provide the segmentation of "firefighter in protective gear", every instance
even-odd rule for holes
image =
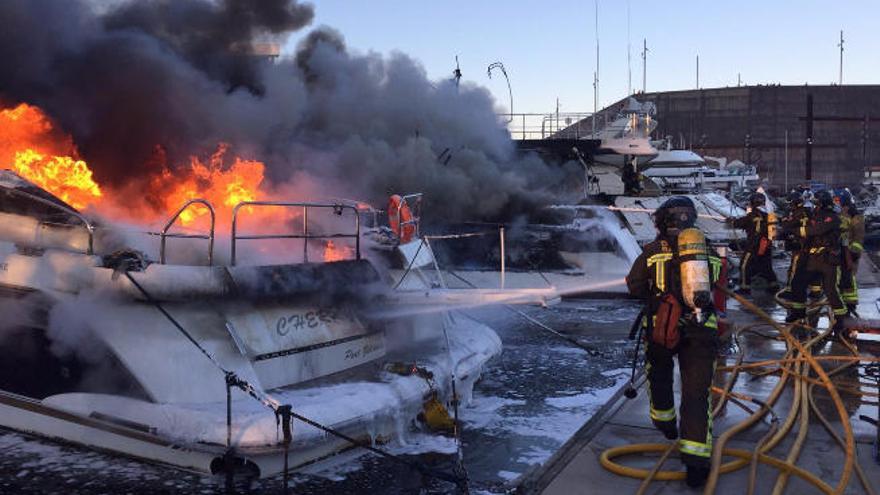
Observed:
[[[791,282],[797,267],[798,260],[802,254],[804,245],[799,233],[801,228],[805,226],[808,222],[812,212],[810,207],[806,203],[803,195],[800,191],[792,190],[788,195],[787,199],[789,207],[788,213],[783,218],[780,222],[780,233],[785,251],[789,252],[791,256],[791,262],[789,266],[786,284],[786,289],[790,290]]]
[[[845,189],[838,196],[841,209],[842,250],[841,271],[839,285],[840,295],[847,307],[848,314],[857,316],[858,294],[857,271],[861,255],[864,249],[865,225],[864,216],[857,208],[854,202],[850,191]]]
[[[649,383],[650,416],[654,425],[669,439],[679,438],[679,448],[682,460],[687,468],[687,483],[691,486],[701,486],[708,476],[712,446],[710,394],[718,345],[718,324],[710,295],[705,290],[720,277],[722,262],[706,245],[702,232],[693,228],[697,215],[693,202],[687,197],[672,197],[653,214],[658,232],[657,239],[644,246],[626,278],[629,292],[646,301],[646,315],[642,322],[648,342],[646,346],[647,375]],[[678,356],[681,379],[680,421],[677,420],[673,391],[673,357]],[[670,330],[675,338],[663,340]],[[677,306],[679,311],[668,311],[669,307]]]
[[[837,282],[840,276],[841,252],[841,220],[835,209],[833,197],[829,191],[823,190],[816,194],[816,208],[807,224],[799,232],[804,244],[805,254],[799,261],[799,265],[792,281],[792,293],[791,304],[794,316],[798,319],[805,318],[808,286],[812,280],[820,280],[822,288],[831,305],[835,317],[834,330],[837,336],[843,331],[847,310],[838,290]]]
[[[755,192],[750,198],[750,211],[745,216],[727,220],[733,227],[745,230],[747,237],[740,265],[740,287],[737,292],[741,294],[750,294],[752,281],[756,276],[761,277],[768,282],[774,291],[778,288],[777,278],[772,267],[772,245],[771,230],[775,230],[775,225],[771,227],[769,215],[765,210],[766,206],[766,198],[763,193]]]
[[[811,207],[807,204],[803,192],[796,190],[791,190],[787,197],[788,211],[780,222],[780,236],[783,241],[783,247],[790,255],[790,263],[787,275],[785,288],[777,295],[782,299],[790,299],[792,281],[799,265],[799,260],[804,256],[804,242],[800,235],[800,228],[806,226],[812,213]],[[798,319],[796,314],[790,311],[785,321],[790,322]]]

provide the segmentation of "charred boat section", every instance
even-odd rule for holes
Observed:
[[[506,269],[515,272],[555,271],[560,272],[580,272],[598,269],[599,259],[606,257],[629,258],[632,242],[622,223],[602,205],[556,205],[541,209],[518,221],[505,224],[468,224],[447,226],[439,235],[445,239],[433,245],[435,254],[443,266],[455,267],[460,270],[482,270],[495,269],[501,265],[501,246],[503,238]],[[464,236],[455,236],[456,232],[468,234]]]

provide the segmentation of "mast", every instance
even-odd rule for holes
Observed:
[[[598,0],[595,0],[594,4],[595,6],[595,17],[596,55],[596,69],[594,73],[594,110],[592,119],[592,131],[593,137],[595,140],[597,122],[598,112],[599,73],[599,43],[598,20]]]
[[[843,62],[844,44],[843,29],[840,32],[840,37],[839,41],[838,46],[840,50],[839,61],[839,80],[838,84],[842,86]]]
[[[648,50],[646,42],[646,37],[643,41],[643,49],[642,53],[643,65],[643,85],[642,94],[646,93],[646,66],[647,56]]]

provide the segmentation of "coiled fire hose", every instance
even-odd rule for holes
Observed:
[[[721,395],[721,400],[730,400],[736,396],[729,391],[740,370],[776,365],[781,375],[776,385],[764,402],[751,399],[762,408],[720,436],[713,450],[712,466],[704,493],[714,493],[720,475],[752,465],[749,493],[754,489],[755,475],[754,466],[758,462],[775,467],[780,471],[773,493],[781,493],[789,476],[795,475],[827,494],[842,494],[847,487],[854,469],[867,494],[875,493],[855,457],[855,443],[851,425],[837,387],[830,381],[830,376],[862,361],[877,361],[873,359],[860,357],[851,346],[852,356],[813,356],[810,347],[828,336],[829,330],[815,337],[805,344],[794,337],[788,328],[778,323],[754,304],[729,290],[724,289],[728,295],[779,332],[787,349],[782,359],[770,360],[743,365],[741,355],[735,365],[720,369],[734,372],[723,389],[713,388],[713,393]],[[845,456],[840,480],[833,488],[815,475],[794,464],[803,444],[809,420],[809,411],[818,412],[812,393],[815,385],[822,385],[828,392],[838,414],[844,431],[843,437],[833,431],[832,436],[843,449]],[[636,444],[607,449],[600,456],[600,462],[603,467],[617,474],[644,480],[643,489],[650,480],[679,480],[684,478],[684,471],[660,471],[660,465],[674,449],[674,444]],[[727,441],[738,433],[750,427],[768,413],[779,398],[789,379],[794,379],[795,392],[791,408],[785,422],[775,432],[771,430],[759,443],[754,452],[724,447]],[[665,453],[652,471],[617,464],[614,459],[628,455],[646,453]],[[770,456],[768,452],[781,442],[799,418],[801,425],[799,435],[785,460]],[[842,365],[827,373],[819,363],[824,360],[843,361]],[[820,412],[817,417],[831,433],[831,425]],[[739,459],[722,464],[723,456],[731,456]],[[808,376],[810,370],[817,375],[818,380]],[[713,416],[721,410],[720,404],[713,411]],[[856,392],[865,395],[870,393]]]
[[[284,434],[283,444],[285,452],[283,490],[287,492],[288,482],[287,455],[292,436],[290,423],[291,419],[296,419],[326,433],[341,439],[355,446],[396,462],[427,476],[454,484],[463,493],[468,493],[467,480],[461,477],[431,468],[421,463],[409,460],[355,439],[339,431],[296,413],[290,405],[281,405],[278,401],[264,393],[245,380],[237,376],[233,371],[225,369],[210,352],[199,344],[192,336],[162,305],[132,277],[125,265],[119,269],[132,284],[144,297],[146,301],[158,309],[181,334],[185,337],[223,373],[227,384],[227,444],[228,450],[225,456],[226,463],[232,461],[231,435],[231,398],[228,388],[235,386],[271,409],[276,415],[276,421],[280,420],[286,423],[282,427]],[[231,473],[227,473],[226,483],[228,488],[232,482]]]

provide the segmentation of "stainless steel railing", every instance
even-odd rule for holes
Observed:
[[[589,137],[592,129],[581,123],[593,114],[588,112],[560,112],[558,113],[509,113],[497,114],[508,122],[507,127],[512,139],[517,140],[555,139],[563,138],[576,139]]]
[[[194,239],[201,239],[208,240],[208,265],[213,265],[213,253],[215,234],[215,227],[216,217],[214,208],[209,201],[200,198],[196,198],[190,200],[183,204],[169,220],[160,233],[160,264],[166,264],[166,238]],[[169,234],[168,232],[185,210],[196,204],[201,205],[208,209],[211,219],[209,235],[199,234]]]
[[[360,231],[361,225],[359,212],[356,206],[337,203],[276,202],[272,201],[246,201],[237,204],[233,209],[231,229],[231,254],[230,265],[235,267],[237,254],[236,245],[238,240],[294,239],[303,239],[303,261],[308,263],[308,239],[355,238],[356,259],[361,260],[360,243]],[[303,233],[299,234],[272,234],[250,235],[239,235],[237,230],[238,215],[242,207],[254,207],[266,207],[302,208]],[[339,216],[346,210],[354,211],[355,225],[355,233],[309,234],[309,208],[330,209]]]

